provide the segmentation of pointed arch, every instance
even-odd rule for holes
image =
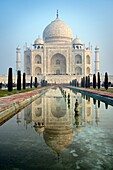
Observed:
[[[35,75],[41,75],[41,68],[40,67],[36,67],[35,70]]]
[[[78,54],[75,56],[75,64],[82,64],[82,56]]]
[[[82,75],[82,68],[80,67],[76,67],[75,70],[75,75]]]
[[[35,58],[35,63],[37,64],[41,64],[41,56],[40,55],[36,55]]]
[[[86,69],[86,74],[89,75],[90,73],[90,68],[88,66]]]
[[[65,75],[66,73],[66,60],[65,56],[59,53],[56,53],[56,54],[52,56],[51,61],[51,74],[55,74],[60,75],[61,74]]]
[[[88,54],[86,57],[86,64],[90,64],[90,56]]]

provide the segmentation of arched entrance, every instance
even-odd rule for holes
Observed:
[[[60,75],[65,75],[66,73],[66,60],[65,56],[61,55],[63,54],[58,53],[54,55],[53,55],[51,59],[51,73],[49,74]]]

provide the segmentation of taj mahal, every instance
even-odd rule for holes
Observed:
[[[27,46],[27,43],[25,43],[24,48],[24,64],[22,62],[21,57],[21,49],[19,45],[16,49],[16,72],[20,69],[22,73],[25,72],[26,74],[26,82],[29,83],[32,75],[33,83],[35,79],[36,76],[39,83],[43,80],[45,80],[49,83],[54,84],[62,84],[60,83],[68,84],[73,80],[77,79],[77,80],[80,84],[82,78],[86,76],[90,76],[90,80],[92,83],[92,78],[94,73],[97,75],[98,72],[100,72],[101,78],[101,83],[104,82],[104,75],[101,74],[100,65],[100,50],[98,46],[96,45],[93,52],[92,47],[92,46],[89,41],[89,44],[86,48],[86,45],[82,42],[80,38],[76,37],[73,37],[73,33],[70,27],[63,21],[59,18],[58,9],[57,11],[56,18],[49,24],[46,27],[43,31],[43,38],[38,37],[30,47]],[[7,75],[5,76],[1,76],[0,74],[0,81],[7,84],[8,80]],[[113,75],[109,75],[109,82],[110,80],[113,84]],[[16,84],[17,76],[18,75],[14,75],[13,78],[13,82],[15,82]],[[21,67],[21,62],[24,66],[24,71]],[[93,55],[94,57],[94,62],[93,59]]]
[[[43,40],[39,37],[35,40],[33,45],[31,46],[33,47],[27,47],[27,45],[25,45],[24,50],[24,71],[26,74],[27,81],[30,81],[30,77],[37,77],[37,78],[39,82],[42,80],[46,80],[50,83],[68,83],[74,79],[77,79],[80,83],[81,77],[90,75],[91,77],[92,75],[92,47],[89,42],[89,47],[85,47],[85,45],[76,35],[76,38],[73,38],[73,34],[71,28],[60,19],[57,11],[56,19],[53,21],[48,25],[46,27],[43,32]],[[96,45],[95,52],[95,73],[96,73],[101,70],[100,69],[99,51],[99,47],[97,46]],[[17,70],[21,70],[21,56],[20,47],[18,46],[16,50],[17,56]]]

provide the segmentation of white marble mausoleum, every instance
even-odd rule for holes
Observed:
[[[58,17],[58,12],[57,15],[56,19],[46,26],[46,27],[43,32],[43,39],[39,38],[38,38],[34,41],[33,48],[30,48],[26,46],[24,50],[24,70],[28,80],[31,76],[36,77],[37,77],[39,81],[43,80],[44,79],[48,81],[50,83],[68,83],[74,79],[81,80],[81,77],[85,76],[92,75],[92,48],[90,44],[90,42],[88,47],[86,49],[85,45],[78,37],[74,38],[73,35],[71,28],[63,21]],[[18,56],[19,52],[17,47],[17,58],[18,58],[17,62],[19,65],[19,60]],[[97,46],[96,50],[98,54],[99,48]]]

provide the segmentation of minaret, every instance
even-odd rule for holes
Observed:
[[[100,72],[100,61],[99,48],[97,45],[95,48],[95,73],[97,76],[98,72]]]
[[[95,109],[95,121],[98,126],[99,121],[99,117],[100,111],[98,107],[97,106],[96,104]]]
[[[20,50],[21,50],[19,46],[16,48],[16,57],[17,55],[16,60],[16,71],[21,70],[21,55]]]

